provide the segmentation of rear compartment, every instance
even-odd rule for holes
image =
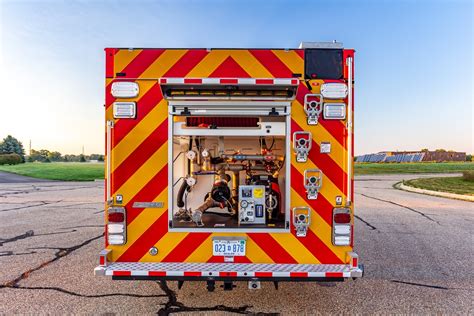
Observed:
[[[285,50],[179,49],[106,49],[106,162],[106,244],[94,273],[121,279],[205,280],[212,289],[214,281],[223,280],[227,286],[235,280],[248,280],[252,289],[261,281],[341,280],[362,276],[363,271],[353,250],[353,139],[352,128],[353,106],[353,50],[345,50],[337,45],[306,44],[300,49]]]

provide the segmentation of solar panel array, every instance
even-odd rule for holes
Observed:
[[[383,162],[401,163],[410,162],[421,162],[425,154],[423,153],[402,153],[389,156],[385,153],[377,153],[375,154],[368,154],[356,157],[356,162],[370,162],[374,163]]]

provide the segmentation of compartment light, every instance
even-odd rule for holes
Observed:
[[[111,93],[113,97],[120,98],[133,98],[138,96],[139,92],[139,85],[135,82],[131,82],[119,81],[121,82],[116,82],[112,83],[111,89]]]
[[[321,94],[324,98],[329,99],[342,99],[347,97],[348,91],[347,85],[344,83],[325,83],[321,85]]]

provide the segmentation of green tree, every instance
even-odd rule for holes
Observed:
[[[55,151],[53,152],[49,152],[47,157],[50,161],[57,162],[62,160],[62,156],[60,152]]]
[[[50,152],[47,150],[42,149],[40,150],[36,150],[32,149],[28,161],[35,162],[33,161],[44,162],[50,162],[50,157],[49,159]]]
[[[10,135],[9,134],[6,138],[5,137],[1,143],[0,141],[0,154],[9,154],[14,153],[18,154],[21,158],[23,163],[25,160],[25,152],[22,143],[12,136]]]
[[[78,161],[82,162],[86,162],[86,160],[84,156],[84,155],[81,154],[80,156],[80,160]]]

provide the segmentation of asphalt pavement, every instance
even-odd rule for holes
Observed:
[[[45,182],[49,182],[52,180],[41,179],[23,176],[12,173],[0,171],[0,183],[28,183]]]
[[[234,313],[257,314],[376,313],[473,314],[473,245],[474,203],[428,196],[396,190],[391,186],[400,180],[418,177],[411,175],[389,175],[385,176],[361,176],[356,179],[356,195],[355,249],[365,266],[366,274],[362,279],[340,283],[281,283],[278,291],[274,289],[273,283],[262,283],[262,290],[247,290],[247,283],[237,283],[237,289],[225,292],[219,288],[213,293],[208,293],[203,282],[188,282],[178,291],[176,281],[163,284],[152,281],[113,281],[109,278],[93,276],[93,269],[98,263],[98,254],[103,245],[103,182],[64,182],[34,181],[0,183],[0,314],[63,314],[67,313],[94,314],[166,314],[177,312],[208,314]]]

